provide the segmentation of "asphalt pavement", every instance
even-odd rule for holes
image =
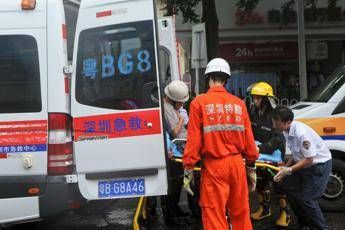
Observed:
[[[18,225],[8,228],[8,230],[31,229],[41,230],[45,229],[54,230],[92,230],[96,229],[109,230],[125,230],[132,229],[132,223],[138,199],[122,199],[120,200],[91,201],[84,207],[79,210],[71,211],[47,220],[35,223]],[[165,225],[162,215],[161,209],[157,207],[157,214],[148,227],[144,227],[141,229],[164,230],[173,230],[177,229],[194,230],[198,230],[202,229],[201,224],[197,224],[181,226],[169,226]],[[278,201],[274,198],[272,201],[273,210],[273,214],[271,217],[264,220],[253,223],[254,230],[272,230],[277,229],[274,224],[274,222],[279,213]],[[329,230],[341,230],[345,229],[345,212],[338,212],[334,213],[324,213],[326,219],[329,225]],[[181,206],[186,211],[188,210],[185,195],[182,198]],[[251,205],[254,210],[258,206],[255,197],[252,197],[251,201]]]

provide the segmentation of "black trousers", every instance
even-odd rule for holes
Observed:
[[[170,172],[170,174],[168,180],[168,195],[162,197],[161,201],[163,213],[166,219],[167,218],[175,217],[179,216],[177,214],[180,209],[179,204],[180,197],[183,184],[183,167],[181,163],[178,163],[173,161],[169,161],[169,165],[168,165]]]
[[[296,215],[298,216],[299,220],[303,225],[307,225],[313,230],[327,230],[328,228],[327,224],[320,208],[318,199],[321,197],[326,187],[332,167],[332,160],[329,161],[311,166],[311,167],[302,169],[291,175],[284,178],[281,184],[279,184],[280,187],[286,194]]]

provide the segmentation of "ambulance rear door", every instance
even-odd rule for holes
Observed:
[[[43,195],[46,188],[47,166],[48,134],[47,89],[47,55],[46,32],[47,4],[45,0],[37,1],[34,9],[23,11],[21,1],[1,1],[0,6],[0,120],[0,229],[1,224],[28,220],[40,217],[39,197]]]
[[[72,98],[71,107],[74,129],[74,148],[79,187],[83,196],[89,200],[161,195],[167,193],[166,156],[165,157],[159,85],[155,14],[153,0],[133,0],[129,1],[119,0],[82,0],[77,25],[73,65],[75,69],[72,76]]]
[[[158,20],[158,28],[159,42],[160,50],[159,48],[160,66],[161,70],[160,75],[161,79],[161,83],[163,82],[166,86],[170,81],[181,80],[179,73],[179,67],[177,49],[177,43],[175,35],[175,28],[172,17],[164,17]]]

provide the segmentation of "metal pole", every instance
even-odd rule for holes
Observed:
[[[298,28],[298,39],[299,59],[299,77],[300,95],[300,99],[303,100],[307,98],[308,97],[307,86],[307,82],[306,61],[306,55],[305,40],[305,36],[304,15],[304,0],[297,0],[297,8]]]
[[[199,73],[200,63],[200,59],[201,51],[200,53],[201,45],[201,32],[197,31],[199,32],[196,32],[196,39],[197,47],[196,49],[197,53],[197,57],[195,65],[196,82],[195,87],[195,94],[198,95],[199,95]]]
[[[196,64],[195,73],[196,79],[195,90],[195,94],[198,95],[199,95],[199,59],[197,60],[195,66]]]

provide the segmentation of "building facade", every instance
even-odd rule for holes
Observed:
[[[229,90],[240,96],[244,96],[246,88],[250,83],[258,81],[267,81],[273,85],[276,93],[281,98],[299,100],[299,71],[297,13],[296,5],[283,11],[282,7],[286,1],[282,0],[261,0],[251,13],[246,14],[238,9],[236,5],[237,1],[221,0],[216,0],[217,11],[219,23],[220,56],[228,60],[231,66],[233,75],[232,81],[229,86]],[[345,53],[345,0],[338,0],[335,7],[329,7],[326,0],[318,0],[316,7],[304,6],[305,30],[308,92],[311,93],[338,65],[344,61]],[[192,35],[192,24],[184,24],[182,16],[178,14],[176,21],[177,38],[185,48],[190,58]],[[197,6],[197,12],[201,13],[201,6]]]

